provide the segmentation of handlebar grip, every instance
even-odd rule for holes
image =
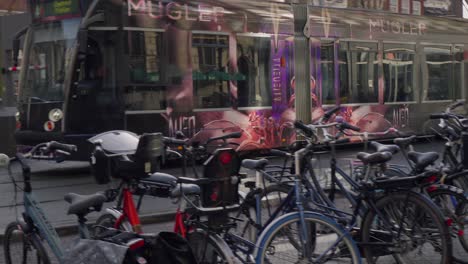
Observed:
[[[449,109],[452,110],[453,110],[459,107],[464,105],[464,102],[462,101],[458,101],[454,103],[449,106]]]
[[[447,114],[443,113],[439,113],[435,114],[431,114],[430,116],[430,119],[447,119],[449,118]]]
[[[183,146],[187,145],[188,140],[184,139],[185,140],[180,139],[165,137],[163,137],[163,143],[168,144],[176,145],[181,146]]]
[[[75,145],[68,144],[64,144],[54,141],[50,141],[52,142],[47,143],[46,147],[48,151],[50,151],[61,150],[69,153],[76,152],[77,150],[77,146]]]
[[[303,121],[296,120],[294,123],[295,128],[302,130],[306,135],[306,136],[311,137],[313,135],[313,131],[307,126],[303,123],[301,122]]]
[[[349,143],[350,141],[350,139],[348,138],[341,138],[343,139],[339,139],[335,141],[335,144],[342,144]]]
[[[340,129],[348,129],[358,132],[360,132],[361,129],[358,127],[345,122],[344,122],[340,124]]]
[[[335,113],[341,109],[341,107],[340,106],[336,106],[326,112],[323,116],[323,121],[328,121],[329,118]]]
[[[460,134],[455,131],[455,129],[449,126],[448,126],[444,128],[444,132],[445,130],[452,138],[452,139],[456,140],[460,138]]]
[[[287,152],[275,149],[271,149],[269,154],[273,156],[282,157],[286,157],[290,154]]]

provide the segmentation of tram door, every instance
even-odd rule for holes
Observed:
[[[67,120],[68,128],[68,133],[89,134],[93,134],[118,128],[119,121],[121,117],[115,93],[116,86],[115,81],[115,58],[113,42],[105,38],[111,35],[101,31],[90,31],[88,39],[88,43],[86,51],[82,59],[78,61],[76,70],[77,80],[70,90],[69,107]]]

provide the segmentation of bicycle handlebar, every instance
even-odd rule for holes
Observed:
[[[66,144],[60,143],[55,141],[51,141],[51,142],[46,143],[46,152],[51,152],[56,150],[60,150],[69,153],[75,152],[77,151],[77,147],[76,145]]]
[[[349,129],[350,130],[357,131],[355,132],[359,132],[362,130],[358,127],[345,122],[343,122],[337,127],[341,130]]]
[[[445,113],[435,113],[437,114],[432,114],[430,115],[430,119],[449,119],[450,117],[451,116]]]
[[[166,144],[170,144],[180,146],[186,146],[188,143],[188,139],[179,139],[167,137],[163,137],[163,142]]]
[[[341,107],[340,106],[336,106],[326,112],[323,116],[322,119],[322,121],[328,121],[329,118],[335,113],[341,109]]]
[[[459,101],[455,102],[448,106],[449,111],[450,110],[453,110],[459,107],[464,105],[466,103],[463,101]]]

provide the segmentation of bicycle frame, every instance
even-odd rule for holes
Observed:
[[[114,224],[114,228],[118,229],[123,224],[125,220],[128,220],[132,229],[136,233],[142,233],[142,229],[140,220],[137,209],[133,200],[133,195],[127,187],[122,188],[122,195],[119,196],[118,208],[123,210],[116,210],[112,212],[107,211],[118,218]]]

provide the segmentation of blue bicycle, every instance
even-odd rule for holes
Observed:
[[[15,194],[18,189],[23,192],[23,199],[24,211],[18,219],[7,226],[3,242],[6,264],[24,264],[28,263],[49,264],[51,261],[43,244],[44,240],[48,244],[52,252],[57,258],[60,263],[75,263],[77,256],[82,263],[103,263],[107,264],[130,263],[147,263],[136,261],[144,258],[138,255],[137,251],[144,243],[144,239],[129,234],[129,239],[118,243],[113,243],[112,238],[96,240],[91,240],[89,231],[86,225],[86,216],[93,211],[100,211],[107,198],[102,192],[90,195],[81,195],[70,193],[65,196],[65,200],[69,203],[68,214],[77,215],[79,232],[81,240],[75,247],[86,248],[89,255],[84,254],[74,255],[74,251],[66,251],[62,246],[59,236],[47,218],[39,203],[33,194],[31,183],[31,169],[27,164],[26,159],[23,155],[17,154],[15,159],[21,166],[24,183],[23,187],[19,186],[11,173],[11,168],[8,166],[9,173],[15,186]],[[50,142],[37,145],[29,154],[39,150],[45,153],[52,153],[56,151],[67,154],[76,150],[76,146],[62,144],[55,142]],[[5,155],[0,153],[0,168],[8,165],[10,159]],[[131,252],[127,252],[129,248],[134,248]],[[127,259],[130,253],[132,259]],[[111,254],[101,254],[106,252]]]

